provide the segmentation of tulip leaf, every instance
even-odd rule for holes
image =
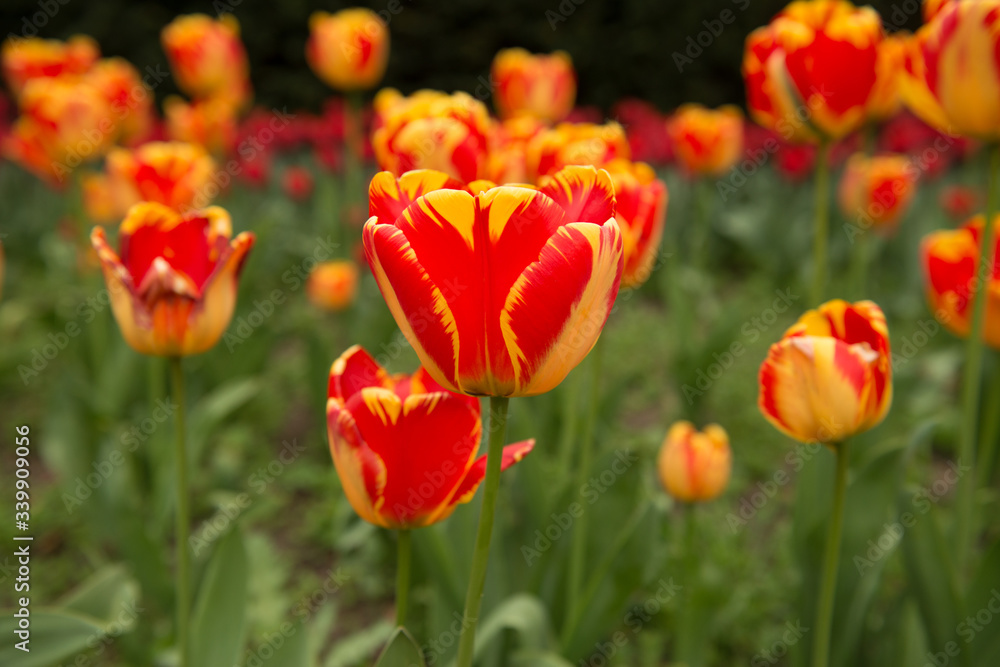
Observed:
[[[190,664],[194,667],[214,667],[237,664],[245,635],[245,616],[247,604],[248,568],[247,555],[242,536],[238,528],[234,528],[220,540],[208,564],[200,586],[200,590],[190,622]]]
[[[32,608],[30,612],[30,641],[26,646],[31,652],[24,652],[15,645],[23,640],[14,634],[18,627],[18,619],[13,616],[14,610],[0,610],[0,635],[5,638],[0,647],[0,664],[22,667],[48,667],[76,654],[88,651],[95,641],[101,639],[107,633],[101,621],[85,615],[63,610]]]
[[[352,667],[363,661],[369,660],[371,655],[393,634],[394,626],[388,621],[384,619],[342,639],[338,640],[325,663],[325,667]]]
[[[376,662],[375,667],[427,667],[420,647],[411,634],[403,627],[397,627],[390,638],[387,645]]]
[[[125,630],[135,622],[138,610],[134,607],[139,595],[137,585],[122,565],[110,565],[97,572],[75,589],[62,598],[60,606],[64,610],[97,619],[105,619],[118,622],[118,626]]]
[[[969,644],[974,657],[973,664],[980,665],[1000,665],[1000,623],[990,622],[1000,617],[1000,541],[994,543],[982,560],[978,571],[969,588],[968,599],[964,611],[964,617],[974,619],[973,623],[966,620],[965,625],[958,625],[959,645]],[[983,624],[986,618],[991,619]]]
[[[481,623],[476,633],[474,655],[480,658],[485,648],[495,639],[499,638],[504,630],[513,630],[519,638],[518,647],[525,649],[543,649],[548,646],[550,638],[550,627],[548,613],[543,602],[534,596],[523,594],[517,594],[502,601]]]
[[[228,382],[200,399],[191,409],[189,430],[190,440],[189,465],[199,459],[204,443],[211,434],[226,418],[245,404],[258,394],[262,385],[256,378],[239,378]]]

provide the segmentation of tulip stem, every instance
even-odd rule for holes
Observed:
[[[189,494],[187,474],[187,459],[185,439],[184,394],[184,380],[181,357],[175,356],[170,358],[173,388],[173,399],[176,405],[175,416],[175,457],[176,469],[175,473],[177,502],[176,509],[176,595],[177,641],[181,667],[188,666],[188,635],[190,604],[190,561],[188,549],[190,527],[189,508]]]
[[[411,559],[411,531],[403,529],[398,531],[398,554],[396,588],[396,625],[401,627],[405,625],[409,589],[410,585]]]
[[[995,182],[1000,164],[1000,146],[993,146],[991,152],[987,189],[988,194],[984,226],[980,236],[979,259],[977,263],[977,276],[969,283],[973,290],[972,316],[970,330],[966,343],[966,360],[963,389],[963,414],[958,452],[958,464],[969,466],[970,474],[960,481],[958,493],[958,510],[956,557],[956,568],[963,576],[968,572],[967,561],[974,537],[973,532],[973,520],[975,493],[977,486],[975,440],[981,387],[985,306],[987,300],[981,285],[991,279],[994,259],[995,231],[993,219],[996,208]]]
[[[816,174],[814,249],[814,270],[811,297],[811,306],[818,306],[822,301],[827,275],[827,249],[829,218],[829,160],[830,142],[825,140],[820,143],[817,155]]]
[[[854,238],[854,247],[852,251],[850,272],[853,291],[857,299],[866,299],[868,270],[872,244],[867,237],[871,230],[864,230]]]
[[[829,524],[823,564],[820,594],[817,605],[816,620],[817,635],[813,647],[812,667],[827,667],[829,660],[829,649],[843,524],[845,501],[849,467],[849,443],[845,441],[835,445],[837,461],[832,517]]]
[[[594,434],[600,398],[602,356],[599,338],[591,352],[589,361],[591,374],[589,406],[585,417],[581,440],[579,444],[580,453],[575,484],[576,502],[583,506],[583,493],[586,486],[592,458]],[[582,591],[587,537],[587,515],[584,511],[576,520],[573,529],[567,583],[567,604],[565,612],[566,623],[564,633],[569,629]],[[563,636],[564,644],[569,641],[569,637]]]
[[[357,213],[355,205],[360,199],[362,154],[363,149],[362,122],[361,117],[363,102],[360,92],[352,92],[347,94],[347,98],[344,108],[344,154],[345,184],[346,194],[342,203],[346,211],[346,215],[353,218]],[[350,219],[351,226],[361,224],[361,220]]]
[[[487,467],[483,484],[484,490],[463,616],[462,627],[456,663],[457,667],[471,667],[473,658],[476,627],[478,623],[485,581],[501,468],[501,462],[506,434],[507,418],[509,398],[493,396],[490,399],[490,422]]]
[[[1000,411],[994,408],[1000,404],[1000,364],[994,362],[989,391],[984,404],[993,408],[986,411],[979,438],[979,478],[978,482],[979,486],[988,486],[994,468],[997,439],[1000,434]]]
[[[695,234],[691,251],[699,282],[703,276],[709,276],[708,265],[711,236],[711,219],[709,201],[711,196],[708,180],[704,178],[698,178],[695,184],[694,192],[695,204]]]

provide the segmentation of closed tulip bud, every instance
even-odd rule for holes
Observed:
[[[308,297],[313,304],[326,310],[337,311],[345,309],[354,302],[358,288],[359,276],[358,266],[352,261],[342,260],[335,260],[316,265],[310,273],[306,287]]]
[[[979,245],[984,229],[984,216],[979,215],[958,229],[936,231],[924,237],[921,246],[921,252],[927,296],[937,319],[956,335],[964,338],[969,336],[971,327],[973,298],[980,285],[985,281],[986,297],[984,332],[984,341],[992,347],[1000,349],[1000,263],[994,262],[989,271],[984,271],[979,265]],[[996,252],[1000,245],[999,239],[988,256],[997,257]],[[1000,225],[1000,215],[994,218],[994,225]]]
[[[104,230],[99,227],[92,230],[91,241],[100,259],[111,300],[112,311],[126,341],[139,353],[162,356],[183,356],[201,353],[213,347],[226,329],[235,309],[239,274],[255,239],[252,233],[244,232],[232,239],[230,217],[224,209],[217,207],[181,214],[157,202],[143,202],[132,207],[119,229],[119,254],[108,245]]]
[[[384,22],[374,11],[362,8],[352,8],[339,11],[332,15],[321,11],[313,13],[309,20],[310,34],[306,47],[306,57],[311,69],[328,85],[340,91],[365,90],[376,86],[384,76],[389,54],[389,32]]]
[[[15,97],[19,97],[25,85],[30,79],[57,77],[64,75],[78,76],[88,72],[101,55],[97,42],[87,36],[76,35],[65,41],[34,38],[23,39],[11,38],[4,41],[0,55],[0,63],[4,78]]]
[[[728,105],[712,110],[696,104],[687,104],[679,108],[667,122],[668,134],[671,140],[678,163],[690,174],[720,176],[729,170],[742,157],[744,140],[744,120],[742,112],[736,106]]]
[[[422,368],[412,375],[389,375],[361,346],[355,346],[347,350],[331,367],[328,389],[327,420],[331,454],[346,497],[356,512],[367,522],[390,529],[409,529],[427,526],[448,518],[458,504],[470,502],[485,475],[487,456],[477,457],[482,431],[479,400],[445,390]],[[533,439],[503,447],[501,469],[509,468],[533,450]]]
[[[548,55],[533,55],[520,47],[499,51],[492,62],[491,79],[494,83],[494,98],[498,113],[504,119],[520,116],[527,116],[548,122],[555,122],[564,119],[572,109],[576,94],[576,76],[570,56],[566,52],[558,51]]]
[[[194,99],[225,99],[237,109],[250,101],[249,67],[246,53],[240,38],[239,23],[232,14],[225,13],[218,20],[203,14],[194,14],[177,17],[161,31],[161,42],[170,64],[178,88]]]
[[[882,421],[890,408],[892,396],[891,359],[887,326],[881,309],[873,302],[863,301],[851,304],[841,300],[833,300],[805,313],[770,350],[760,369],[758,405],[765,418],[780,431],[803,443],[819,442],[832,447],[852,436],[872,428]]]
[[[446,389],[474,395],[527,396],[543,393],[557,386],[594,346],[612,307],[619,288],[623,262],[622,235],[615,218],[615,197],[610,175],[590,167],[568,167],[542,182],[538,189],[478,182],[464,186],[441,172],[411,172],[397,179],[385,172],[374,177],[370,190],[370,218],[364,226],[363,241],[369,265],[393,316],[429,374]]]
[[[218,186],[213,183],[215,164],[205,149],[198,145],[184,142],[150,142],[134,150],[114,149],[108,154],[106,165],[108,176],[119,207],[124,206],[124,212],[134,204],[143,201],[159,202],[177,211],[206,207],[218,192]]]
[[[668,201],[668,191],[665,183],[657,178],[655,172],[649,165],[639,162],[633,163],[626,160],[615,160],[607,164],[607,170],[611,176],[615,192],[616,206],[615,218],[622,232],[624,257],[622,280],[622,288],[637,288],[647,281],[654,267],[663,232]]]
[[[807,142],[842,138],[859,127],[865,119],[869,101],[875,89],[878,48],[883,36],[881,18],[871,7],[858,8],[845,0],[797,0],[787,6],[771,23],[752,32],[747,38],[742,69],[750,112],[758,123],[781,134],[785,139]]]
[[[709,424],[703,431],[699,431],[688,421],[677,421],[670,429],[660,449],[658,460],[658,472],[662,483],[670,495],[679,500],[686,502],[709,501],[717,497],[726,489],[731,473],[731,453],[727,432],[718,424]]]
[[[631,154],[627,138],[621,125],[614,121],[603,125],[588,123],[564,123],[538,133],[528,141],[526,148],[526,172],[532,183],[543,176],[552,174],[569,165],[586,165],[602,167],[614,159],[629,159]]]
[[[916,189],[917,171],[906,156],[883,156],[869,157],[862,154],[855,154],[848,161],[842,176],[838,193],[839,204],[845,217],[866,229],[872,227],[883,232],[890,232],[894,230],[901,216],[910,205]]]

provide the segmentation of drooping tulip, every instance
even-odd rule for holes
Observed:
[[[731,473],[731,454],[728,435],[722,427],[716,424],[710,424],[702,431],[698,431],[689,421],[679,421],[672,425],[661,447],[658,458],[659,479],[671,496],[685,502],[709,501],[717,497],[726,489]]]
[[[320,11],[313,13],[309,20],[310,34],[306,47],[306,58],[313,71],[329,86],[340,91],[365,90],[376,86],[383,78],[388,61],[389,49],[389,30],[378,14],[366,8],[350,8],[331,14]]]
[[[119,253],[109,247],[103,227],[93,229],[91,240],[101,262],[115,318],[127,343],[140,353],[161,356],[184,356],[202,353],[214,346],[228,326],[235,308],[239,274],[256,237],[250,232],[241,233],[231,240],[231,222],[228,213],[218,206],[182,214],[158,202],[143,202],[132,207],[119,229]]]
[[[362,348],[356,345],[347,350],[331,367],[328,392],[327,417],[331,454],[347,498],[354,510],[367,522],[390,529],[409,529],[427,526],[448,518],[458,504],[470,502],[486,473],[486,456],[476,458],[482,433],[479,400],[450,392],[441,386],[422,368],[412,375],[390,375]],[[506,469],[526,456],[534,447],[533,439],[504,447],[501,468]]]
[[[699,175],[720,176],[729,170],[742,157],[744,140],[744,120],[742,112],[735,106],[727,105],[715,110],[694,104],[687,104],[680,107],[667,121],[668,134],[674,149],[674,155],[680,165],[690,174]]]
[[[584,358],[596,342],[617,295],[623,267],[622,236],[615,216],[615,197],[610,175],[590,167],[567,167],[536,189],[479,182],[466,189],[447,189],[447,174],[425,173],[394,188],[372,186],[371,199],[372,216],[364,226],[363,239],[367,259],[391,312],[430,375],[447,389],[475,395],[526,396],[550,391]],[[393,217],[404,197],[413,201]]]
[[[534,55],[521,48],[512,48],[499,51],[492,62],[491,77],[494,88],[494,99],[499,116],[504,119],[520,116],[528,116],[546,122],[562,121],[572,109],[576,94],[576,76],[569,53],[557,51],[549,55]]]
[[[760,369],[758,405],[765,418],[780,431],[803,443],[819,442],[831,446],[875,426],[882,421],[890,408],[892,397],[891,357],[887,325],[881,309],[873,302],[863,301],[852,304],[841,300],[833,300],[805,313],[770,350]]]
[[[615,192],[616,208],[615,216],[622,233],[624,257],[621,285],[624,289],[639,287],[648,279],[654,267],[663,233],[669,196],[666,184],[656,177],[655,171],[648,164],[618,159],[612,161],[605,167],[611,176]]]

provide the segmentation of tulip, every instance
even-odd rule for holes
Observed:
[[[667,122],[668,134],[673,145],[674,154],[678,162],[689,173],[699,175],[720,176],[733,167],[742,155],[744,139],[744,121],[742,112],[736,106],[728,105],[712,110],[696,104],[686,104],[679,108]]]
[[[747,37],[742,70],[751,114],[758,123],[779,133],[786,140],[815,142],[842,138],[862,125],[875,85],[878,50],[883,34],[880,17],[871,7],[858,8],[844,0],[797,0],[789,4],[769,25],[756,29]]]
[[[328,85],[338,90],[347,91],[370,89],[379,83],[384,76],[389,54],[389,34],[386,25],[374,11],[362,8],[350,8],[331,14],[320,11],[313,13],[309,20],[310,34],[306,47],[306,58],[313,71]]]
[[[591,165],[597,167],[602,167],[615,158],[630,159],[630,149],[624,130],[618,122],[610,122],[604,125],[589,123],[570,123],[566,122],[539,133],[528,141],[526,149],[526,173],[533,182],[543,176],[552,174],[569,165]]]
[[[711,424],[699,433],[689,421],[679,421],[672,425],[660,450],[658,461],[658,470],[661,482],[669,493],[679,500],[686,502],[708,501],[717,497],[725,490],[731,474],[731,454],[728,436],[725,430],[717,424]]]
[[[82,200],[84,209],[89,219],[95,223],[104,224],[120,220],[122,216],[120,204],[111,185],[110,180],[106,174],[89,173],[84,175],[81,180]]]
[[[512,48],[499,51],[492,62],[491,79],[494,83],[494,98],[498,113],[504,119],[520,116],[528,116],[547,122],[555,122],[564,119],[573,108],[576,92],[576,77],[570,56],[565,51],[557,51],[549,55],[533,55],[521,48]]]
[[[900,217],[910,205],[916,189],[917,171],[906,156],[883,156],[869,157],[862,154],[855,154],[848,160],[840,183],[839,202],[844,216],[867,228],[872,226],[877,230],[888,232],[894,229]]]
[[[112,310],[124,337],[131,347],[143,354],[177,357],[201,353],[214,346],[230,322],[236,304],[238,277],[256,237],[245,231],[231,240],[231,219],[224,209],[216,207],[181,214],[158,202],[143,202],[132,207],[119,229],[120,255],[108,245],[104,230],[98,226],[91,234],[91,241],[100,259],[111,300]]]
[[[217,20],[203,14],[194,14],[177,17],[161,31],[161,43],[168,58],[177,86],[194,99],[225,99],[236,108],[241,107],[250,100],[249,67],[246,53],[240,38],[239,23],[232,14],[226,13]]]
[[[358,266],[352,261],[346,260],[338,260],[321,263],[315,266],[310,273],[306,287],[308,297],[313,304],[326,310],[337,311],[345,309],[354,302],[358,288],[359,276]]]
[[[764,415],[778,430],[803,443],[819,442],[834,447],[853,435],[868,430],[882,421],[889,409],[892,397],[891,366],[888,332],[884,316],[880,308],[869,300],[851,304],[841,300],[833,300],[805,313],[770,350],[760,369],[758,406]]]
[[[314,186],[314,179],[311,171],[305,167],[297,166],[292,166],[285,170],[282,180],[283,189],[286,195],[290,198],[297,201],[302,201],[308,199],[312,193]]]
[[[665,182],[656,178],[655,172],[649,165],[639,162],[633,163],[626,160],[614,160],[607,165],[607,170],[611,176],[614,188],[616,203],[615,217],[622,232],[624,259],[621,286],[625,288],[635,288],[641,286],[651,274],[659,249],[664,227],[668,201],[668,192]]]
[[[164,102],[164,109],[166,124],[166,134],[170,140],[201,145],[213,155],[222,156],[232,151],[236,144],[238,112],[231,102],[223,98],[209,99],[189,103],[176,96],[169,96]]]
[[[448,518],[458,504],[470,502],[484,477],[487,456],[477,457],[482,431],[479,400],[445,390],[422,369],[411,375],[389,375],[361,346],[353,346],[334,362],[330,372],[327,407],[327,417],[331,454],[347,499],[358,514],[371,524],[394,529],[409,529],[427,526]],[[534,446],[533,439],[504,447],[501,466],[504,470],[526,456]]]
[[[876,82],[868,103],[867,117],[870,121],[883,122],[890,119],[900,111],[902,104],[902,76],[905,62],[908,36],[896,34],[885,37],[879,45],[877,51]]]
[[[218,187],[213,181],[215,164],[204,148],[196,144],[180,142],[150,142],[134,150],[114,149],[108,154],[106,167],[112,190],[120,205],[126,210],[139,201],[151,201],[163,204],[177,211],[184,211],[193,208],[204,208],[218,192]]]
[[[443,172],[464,182],[486,177],[489,161],[489,137],[491,133],[491,122],[484,104],[462,92],[449,95],[437,91],[421,90],[407,98],[394,99],[390,94],[382,95],[377,107],[380,126],[372,134],[372,145],[380,168],[398,175],[417,169],[432,169]]]
[[[974,218],[958,229],[936,231],[924,237],[921,246],[921,254],[928,299],[937,319],[956,335],[966,339],[971,332],[972,297],[979,282],[986,273],[980,269],[979,254],[979,244],[983,233],[984,216],[980,215]],[[1000,349],[1000,264],[995,263],[987,278],[985,324],[983,330],[983,340],[992,347]],[[995,239],[993,250],[994,254],[1000,245],[1000,239]],[[1000,215],[994,218],[994,226],[1000,225]]]
[[[121,58],[106,58],[98,61],[86,75],[86,80],[100,91],[108,101],[115,115],[115,120],[119,127],[119,137],[122,142],[131,145],[138,144],[151,134],[155,120],[153,93],[140,77],[139,72],[127,61]]]
[[[552,390],[585,357],[597,340],[617,295],[623,267],[622,235],[615,218],[615,199],[611,176],[592,167],[566,167],[536,189],[478,183],[465,190],[447,188],[448,175],[434,172],[402,177],[395,188],[383,187],[392,176],[377,176],[370,191],[371,217],[364,226],[363,239],[367,260],[394,318],[432,377],[448,390],[476,395],[529,396]],[[400,210],[406,198],[413,202]]]
[[[525,183],[529,181],[526,164],[526,152],[529,141],[545,129],[545,125],[533,116],[523,115],[508,119],[496,124],[494,128],[492,143],[493,148],[489,160],[489,179],[499,184],[518,183]]]
[[[950,216],[958,220],[963,220],[969,217],[979,206],[981,197],[975,189],[960,185],[950,185],[942,188],[939,197],[939,205]]]
[[[99,46],[91,37],[76,35],[65,42],[38,38],[20,39],[13,37],[4,41],[0,55],[0,62],[5,80],[16,98],[20,96],[27,82],[31,79],[57,77],[64,75],[81,75],[89,71],[100,56]]]

